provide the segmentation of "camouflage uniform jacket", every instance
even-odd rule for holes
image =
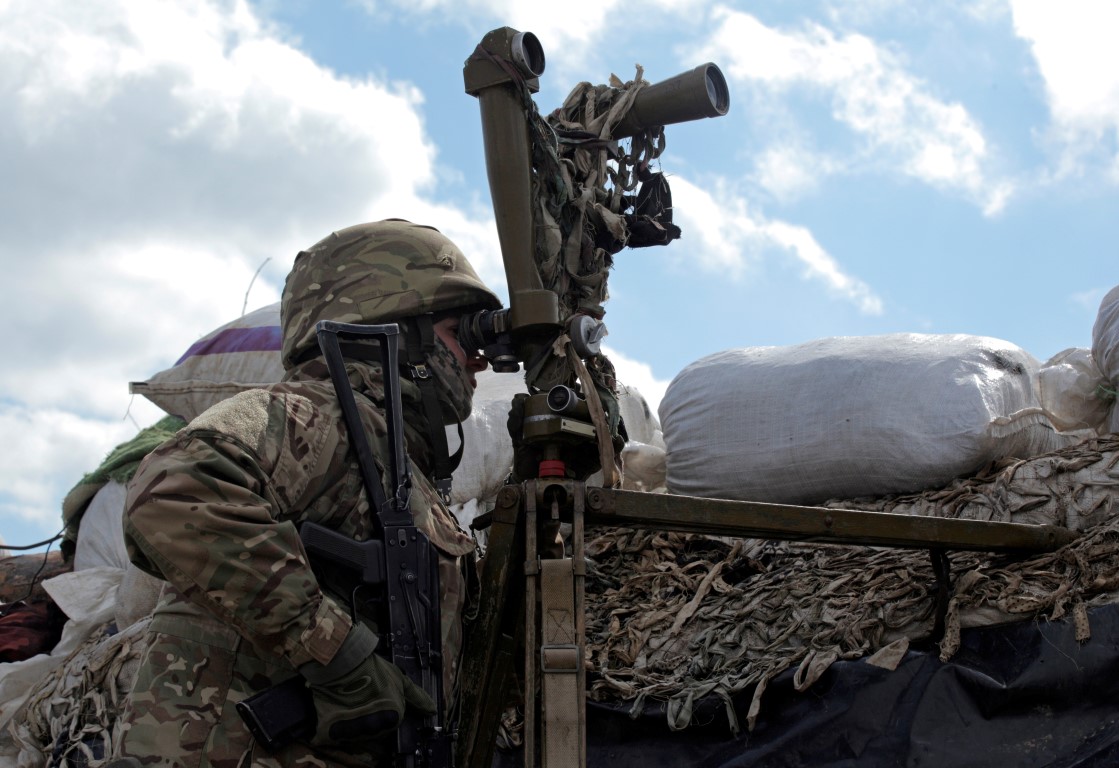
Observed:
[[[138,757],[145,766],[199,766],[374,765],[375,755],[318,749],[298,742],[271,756],[255,745],[234,709],[236,701],[290,677],[304,662],[330,662],[352,625],[348,607],[323,592],[308,564],[295,526],[304,521],[313,521],[362,541],[370,537],[369,509],[332,386],[319,369],[310,380],[295,380],[240,394],[206,411],[146,459],[129,487],[124,534],[133,563],[169,582],[150,626],[150,643],[125,712],[125,730],[120,754]],[[423,476],[427,446],[418,429],[412,384],[404,382],[406,437],[413,468],[411,507],[416,523],[439,549],[446,689],[449,698],[461,648],[461,617],[465,596],[462,562],[474,546]],[[379,372],[365,365],[348,365],[364,425],[381,467],[386,422],[376,403],[382,399]]]

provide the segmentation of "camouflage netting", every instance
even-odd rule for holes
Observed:
[[[665,701],[669,726],[675,730],[689,726],[695,701],[707,695],[723,698],[732,728],[739,728],[730,696],[754,688],[746,725],[752,728],[760,712],[767,683],[785,670],[796,669],[794,687],[805,691],[834,661],[875,655],[875,663],[893,668],[911,644],[929,640],[935,623],[936,581],[929,552],[852,546],[796,544],[614,529],[593,531],[588,537],[587,622],[588,656],[595,672],[589,693],[594,699],[632,701],[634,712],[653,701]],[[1119,584],[1119,521],[1113,510],[1119,476],[1119,439],[1112,435],[1027,461],[1004,462],[948,489],[872,504],[833,505],[1003,520],[1072,521],[1088,529],[1082,539],[1056,552],[1024,558],[973,553],[950,553],[952,587],[939,654],[946,660],[958,650],[960,628],[1028,619],[1051,620],[1072,616],[1081,642],[1090,638],[1086,607],[1116,601]]]
[[[110,634],[114,624],[103,625],[37,686],[19,714],[10,723],[8,736],[19,751],[18,764],[21,768],[83,768],[101,765],[106,759],[108,746],[120,739],[120,714],[146,646],[145,631],[150,619],[144,619],[118,633]]]
[[[575,87],[560,108],[551,113],[545,121],[534,115],[532,121],[535,216],[537,220],[537,261],[544,287],[560,296],[562,321],[572,314],[585,313],[600,318],[605,312],[603,305],[607,299],[607,279],[613,255],[626,246],[648,244],[631,242],[631,226],[643,222],[632,210],[637,202],[633,194],[649,164],[664,150],[663,128],[633,138],[629,152],[621,152],[612,137],[616,125],[626,116],[640,90],[648,85],[639,66],[634,80],[624,83],[612,75],[610,85],[594,85],[584,82]],[[659,215],[671,220],[670,212],[658,211],[643,219],[664,230]]]
[[[1115,515],[1119,500],[1119,437],[1112,435],[1087,440],[1068,448],[1024,460],[1005,459],[992,463],[972,477],[957,480],[943,489],[919,494],[897,495],[875,499],[854,499],[828,502],[826,506],[893,513],[1021,523],[1059,525],[1079,532],[1109,520]]]

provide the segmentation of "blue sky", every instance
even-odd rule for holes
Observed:
[[[200,335],[239,315],[253,272],[268,259],[249,296],[250,309],[276,300],[295,253],[335,228],[396,215],[435,224],[456,239],[495,288],[504,283],[483,163],[478,102],[463,92],[462,63],[487,30],[506,25],[536,33],[549,59],[536,104],[549,111],[581,80],[631,79],[638,63],[653,83],[710,60],[722,67],[732,92],[729,116],[669,128],[660,168],[670,176],[682,239],[667,247],[620,253],[610,283],[607,344],[623,378],[656,402],[677,371],[704,355],[731,347],[792,344],[825,336],[912,332],[985,334],[1012,341],[1042,360],[1068,347],[1088,347],[1099,299],[1119,281],[1119,45],[1119,9],[1109,2],[905,2],[886,0],[801,3],[674,0],[532,3],[498,0],[234,1],[0,0],[0,248],[8,289],[0,319],[11,330],[0,376],[0,537],[17,544],[53,534],[63,493],[111,448],[160,415],[152,405],[129,397],[127,384],[167,367]]]

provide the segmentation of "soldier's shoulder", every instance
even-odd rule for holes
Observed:
[[[285,434],[290,437],[292,431],[315,431],[329,423],[329,418],[323,410],[333,412],[334,406],[329,390],[312,383],[280,384],[265,388],[243,391],[214,405],[194,419],[185,429],[192,437],[207,433],[238,441],[262,455],[267,452],[269,444],[282,440]]]

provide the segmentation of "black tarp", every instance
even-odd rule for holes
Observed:
[[[770,683],[762,699],[762,713],[753,732],[731,735],[722,701],[709,697],[698,704],[690,727],[677,733],[668,730],[663,705],[648,706],[638,718],[629,717],[629,704],[588,703],[588,766],[609,768],[687,766],[711,768],[768,768],[803,766],[827,768],[906,766],[938,768],[944,766],[1081,768],[1119,765],[1119,605],[1090,610],[1091,640],[1077,644],[1071,622],[1032,621],[962,631],[960,650],[949,662],[940,662],[935,649],[910,651],[895,671],[882,670],[861,660],[837,662],[805,692],[794,691],[791,669]],[[744,725],[752,691],[745,691],[733,701],[740,721]],[[520,755],[498,755],[494,765],[520,765]]]

